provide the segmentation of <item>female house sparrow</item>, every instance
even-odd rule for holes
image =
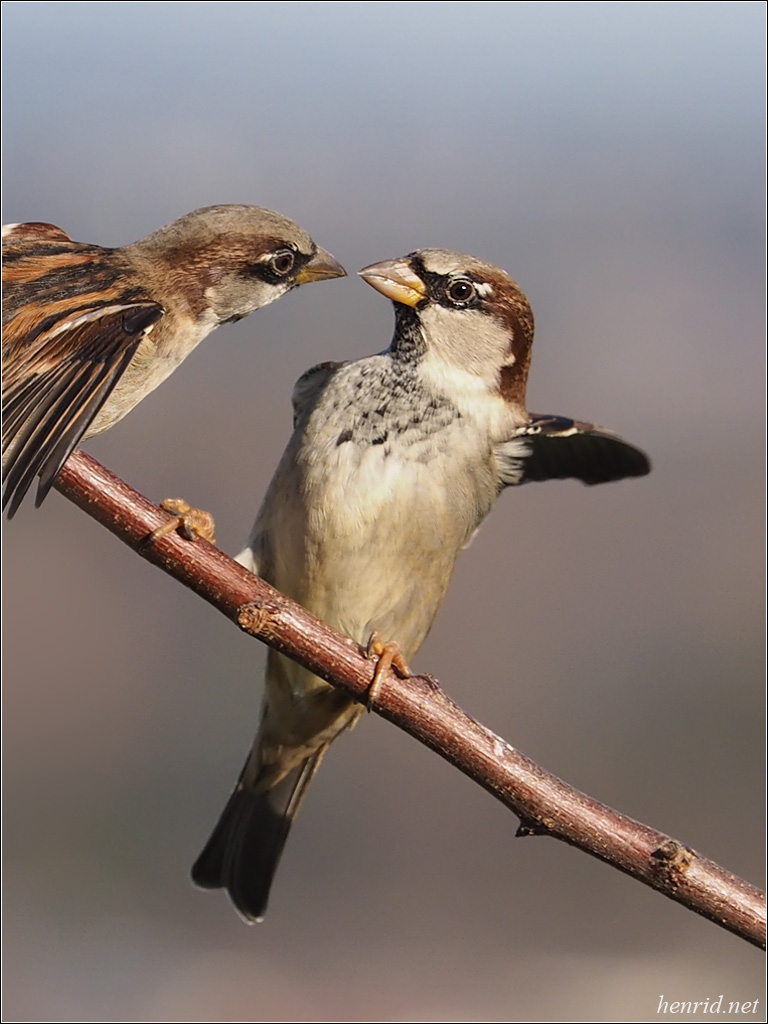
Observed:
[[[196,210],[135,243],[116,249],[72,241],[60,228],[44,223],[13,224],[3,229],[3,479],[6,484],[3,502],[12,517],[36,475],[40,476],[35,504],[40,505],[64,462],[81,439],[99,433],[114,425],[169,375],[211,331],[223,323],[238,320],[303,283],[346,275],[343,267],[294,222],[271,210],[243,205],[221,205]]]
[[[529,415],[524,404],[533,333],[533,316],[525,295],[504,271],[474,258],[431,248],[363,269],[362,278],[395,303],[395,333],[389,350],[351,363],[325,363],[306,372],[294,390],[295,430],[270,485],[246,547],[237,560],[362,645],[374,634],[396,639],[406,660],[418,651],[439,609],[457,558],[506,486],[568,476],[593,484],[649,473],[649,461],[641,451],[601,428],[558,417]],[[237,785],[191,875],[204,888],[226,888],[237,909],[249,921],[262,918],[281,851],[308,784],[332,740],[361,716],[362,706],[294,662],[269,649],[260,729]]]

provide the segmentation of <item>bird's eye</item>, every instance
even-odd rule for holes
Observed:
[[[448,299],[455,304],[465,304],[471,300],[476,294],[476,290],[474,284],[470,281],[466,279],[456,279],[448,284],[446,291]]]
[[[271,270],[277,275],[282,277],[290,273],[294,266],[295,260],[295,254],[290,250],[282,250],[271,257],[268,264]]]

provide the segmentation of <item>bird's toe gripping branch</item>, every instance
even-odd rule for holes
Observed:
[[[402,650],[396,641],[382,641],[378,633],[372,632],[365,649],[365,656],[370,659],[378,658],[371,683],[366,694],[366,706],[369,712],[380,694],[383,676],[392,668],[403,678],[409,678],[412,674],[405,660]]]
[[[154,530],[147,536],[145,544],[149,546],[155,543],[161,538],[173,532],[179,532],[187,541],[202,538],[215,545],[215,522],[211,513],[195,508],[183,499],[177,498],[167,498],[160,503],[161,508],[173,517]]]

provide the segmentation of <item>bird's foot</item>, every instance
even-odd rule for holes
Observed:
[[[378,658],[371,683],[366,694],[366,708],[370,711],[380,693],[383,677],[391,667],[403,678],[411,677],[411,672],[406,662],[399,644],[395,641],[382,641],[377,632],[372,632],[365,649],[365,656],[369,659]]]
[[[201,537],[212,544],[216,545],[214,519],[211,513],[193,507],[183,499],[175,498],[163,499],[159,506],[164,510],[174,516],[151,532],[146,539],[145,544],[151,545],[161,538],[173,532],[179,532],[186,540],[195,540]]]

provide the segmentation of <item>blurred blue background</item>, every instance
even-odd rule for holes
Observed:
[[[154,501],[176,493],[215,513],[221,547],[239,551],[290,429],[290,387],[312,362],[361,356],[386,347],[392,331],[392,308],[353,275],[360,266],[429,245],[469,252],[504,266],[529,294],[537,321],[529,407],[603,422],[646,449],[655,464],[650,478],[594,489],[557,482],[506,494],[459,565],[440,617],[413,667],[433,673],[466,710],[568,781],[759,883],[763,870],[764,65],[765,5],[761,3],[214,3],[4,3],[4,221],[51,220],[79,240],[124,245],[197,206],[231,202],[269,206],[295,219],[352,272],[348,279],[305,289],[214,335],[119,427],[85,447]],[[372,715],[333,747],[292,832],[264,925],[246,929],[222,895],[194,891],[187,874],[235,779],[256,723],[265,651],[54,493],[39,512],[26,504],[5,533],[6,1020],[642,1020],[655,1013],[660,999],[762,999],[763,959],[753,948],[588,857],[546,838],[514,841],[515,818],[428,751]]]

